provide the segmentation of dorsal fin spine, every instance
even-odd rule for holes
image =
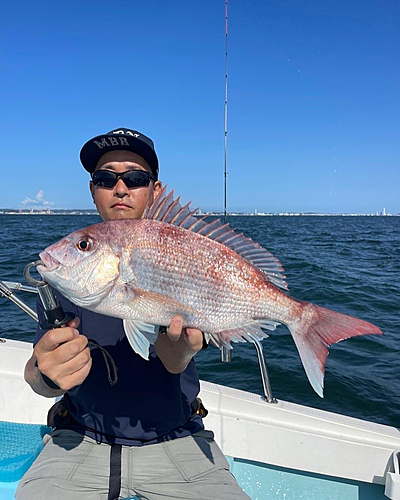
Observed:
[[[196,220],[190,225],[185,229],[192,231],[193,231],[196,225],[197,225],[201,222],[202,222],[205,217],[206,216],[199,218],[201,219]]]
[[[178,203],[179,205],[179,196],[170,206],[166,212],[163,217],[163,220],[164,222],[167,217],[177,205]]]
[[[192,230],[188,228],[192,226],[196,223],[202,220],[205,217],[201,217],[200,219],[195,219],[194,223],[193,224],[189,224],[189,226],[186,226],[186,224],[191,222],[191,219],[198,209],[196,208],[195,210],[190,212],[181,223],[180,226],[190,230]]]
[[[220,223],[219,219],[208,224],[205,228],[200,231],[200,234],[202,234],[207,237],[211,237],[209,236],[221,227],[221,221]]]
[[[234,239],[240,240],[241,238],[239,237],[243,236],[243,233],[238,233],[240,234],[235,234],[230,238],[227,239],[224,244],[228,244],[230,245],[236,240]]]
[[[161,216],[159,220],[163,221],[164,220],[166,215],[169,211],[171,207],[168,204],[169,199],[172,197],[173,193],[173,191],[171,191],[164,200],[160,206],[160,212],[158,213],[162,213],[164,208],[166,209],[162,216]]]
[[[175,223],[178,219],[180,215],[184,215],[185,210],[189,208],[190,202],[189,202],[179,210],[175,216],[171,219],[170,223],[174,225],[176,225]],[[177,225],[179,225],[178,223]]]

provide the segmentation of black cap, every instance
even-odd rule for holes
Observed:
[[[152,140],[143,134],[137,131],[125,128],[118,128],[105,134],[94,137],[84,144],[80,153],[80,159],[83,166],[88,172],[93,173],[100,157],[109,151],[118,150],[126,150],[134,152],[144,158],[150,167],[154,175],[158,180],[158,159],[154,148],[154,144]]]

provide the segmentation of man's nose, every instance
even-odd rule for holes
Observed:
[[[128,188],[122,179],[123,178],[119,178],[115,186],[115,194],[118,196],[124,196],[129,194],[129,190]]]

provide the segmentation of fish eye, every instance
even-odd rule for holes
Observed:
[[[77,242],[76,247],[77,245],[78,250],[85,251],[83,252],[89,251],[92,247],[92,240],[89,238],[85,238],[87,239],[83,239]]]

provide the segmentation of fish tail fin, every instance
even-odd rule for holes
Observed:
[[[323,398],[324,376],[325,365],[329,346],[342,340],[360,335],[373,334],[382,334],[382,331],[371,323],[309,303],[299,301],[302,305],[302,312],[299,318],[287,325],[288,326],[300,355],[306,373],[311,385],[319,396]]]

